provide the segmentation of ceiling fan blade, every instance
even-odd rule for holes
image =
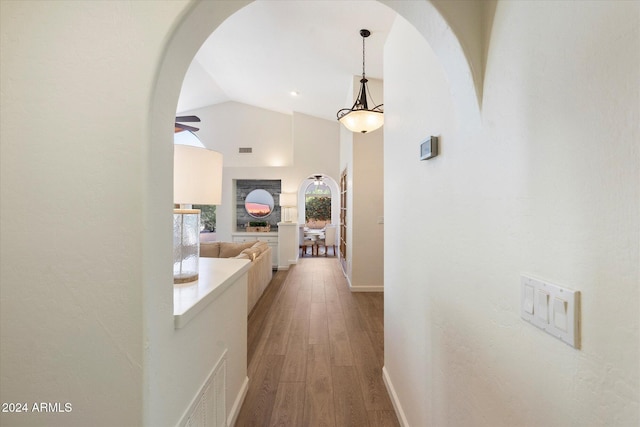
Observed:
[[[199,122],[201,121],[199,117],[195,116],[191,115],[193,116],[180,116],[176,117],[176,122]]]
[[[175,131],[176,133],[181,131],[186,130],[193,132],[195,132],[199,130],[199,128],[194,127],[186,125],[179,123],[175,123]]]

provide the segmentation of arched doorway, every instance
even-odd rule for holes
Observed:
[[[175,368],[176,361],[163,352],[168,348],[172,348],[178,344],[174,331],[169,328],[167,306],[171,306],[172,295],[171,276],[168,269],[158,269],[158,260],[171,260],[171,216],[168,207],[172,206],[171,183],[172,153],[173,144],[171,128],[173,124],[180,90],[186,71],[199,48],[209,35],[226,19],[252,1],[223,2],[197,1],[190,4],[175,24],[173,32],[167,35],[168,41],[156,75],[155,84],[151,91],[149,110],[149,137],[147,141],[148,160],[145,172],[147,185],[144,195],[146,208],[142,220],[145,225],[144,240],[144,334],[146,338],[144,362],[144,415],[145,425],[155,425],[154,421],[161,420],[166,410],[164,406],[166,390],[174,388],[172,380],[165,374]],[[451,27],[429,1],[419,2],[383,2],[414,25],[442,60],[446,72],[457,76],[455,82],[464,82],[455,88],[454,101],[458,108],[478,107],[472,71],[461,45]],[[332,221],[338,222],[339,214],[338,197],[332,197]],[[424,16],[429,16],[440,25],[429,26],[430,20]],[[332,178],[334,194],[338,194],[338,186]],[[303,183],[299,189],[305,188],[310,182]]]
[[[298,215],[297,219],[299,224],[304,224],[308,216],[306,212],[307,193],[310,187],[316,187],[316,182],[322,182],[318,186],[322,185],[322,187],[327,189],[331,200],[331,206],[330,223],[337,224],[339,223],[339,194],[337,182],[330,176],[323,174],[314,174],[303,180],[298,189]],[[321,177],[321,181],[317,180],[316,176]]]

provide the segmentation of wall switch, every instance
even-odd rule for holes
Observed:
[[[554,326],[562,331],[567,331],[567,308],[568,304],[567,301],[562,300],[558,298],[554,298],[553,303],[553,322]]]
[[[545,290],[540,289],[536,289],[536,297],[534,306],[535,316],[539,322],[541,322],[545,324],[548,323],[549,315],[548,317],[549,295]]]
[[[534,289],[532,286],[524,285],[523,299],[523,308],[524,312],[530,315],[534,315]]]
[[[522,275],[521,280],[521,317],[526,321],[574,347],[579,349],[580,341],[579,303],[580,299],[580,292],[561,287],[541,280]]]

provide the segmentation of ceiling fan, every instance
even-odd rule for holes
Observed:
[[[195,132],[199,130],[198,128],[180,123],[178,122],[201,122],[200,118],[196,116],[177,116],[175,119],[175,133],[181,132],[185,130]]]
[[[311,176],[307,179],[313,179],[314,181],[314,185],[318,186],[322,184],[323,184],[323,176],[321,175],[314,175],[312,176]]]

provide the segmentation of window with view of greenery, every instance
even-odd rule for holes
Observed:
[[[200,224],[200,231],[208,231],[212,232],[215,231],[216,221],[216,205],[193,205],[193,209],[201,209]]]
[[[305,217],[306,221],[314,220],[317,221],[331,221],[331,190],[327,185],[323,184],[318,185],[310,184],[305,193]]]

